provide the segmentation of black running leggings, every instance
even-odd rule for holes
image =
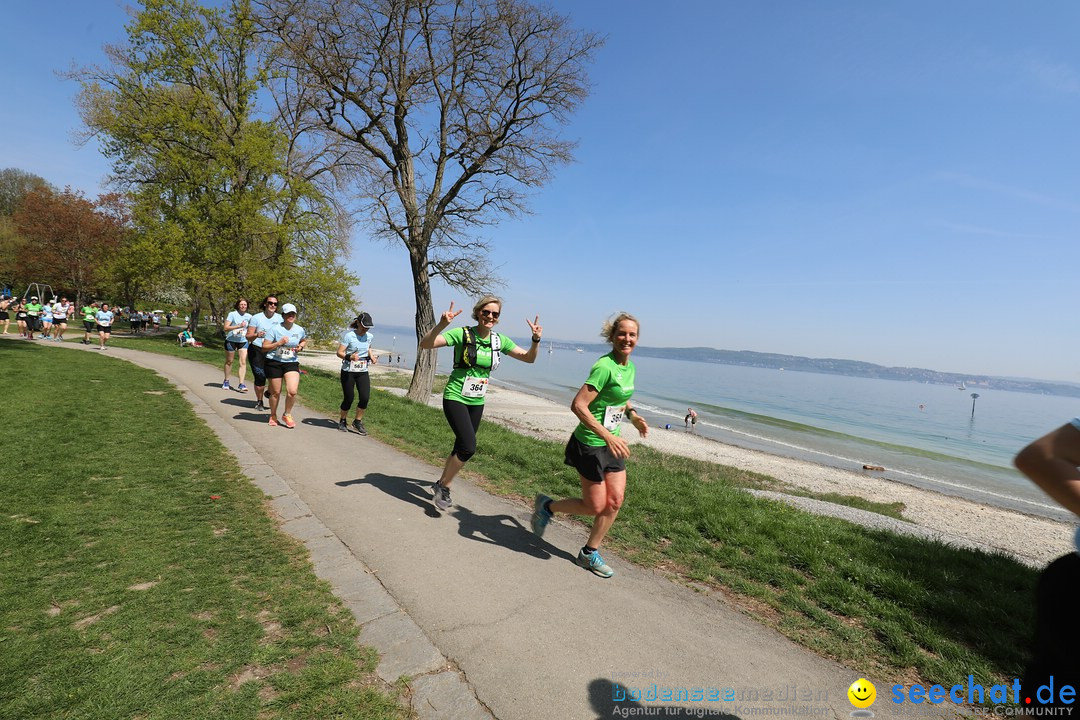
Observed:
[[[343,400],[340,407],[341,411],[348,411],[352,405],[354,396],[354,387],[359,398],[357,405],[358,409],[367,409],[370,397],[370,376],[368,372],[352,372],[340,371],[340,378],[343,394]]]
[[[484,410],[484,405],[470,405],[443,398],[443,410],[450,426],[455,435],[455,443],[451,454],[456,456],[463,462],[467,462],[475,453],[477,444],[476,435]]]

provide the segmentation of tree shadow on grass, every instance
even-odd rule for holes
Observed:
[[[506,514],[492,515],[481,515],[473,512],[466,506],[456,504],[446,513],[459,522],[459,535],[468,539],[495,545],[543,559],[558,557],[574,563],[574,557],[536,536],[516,518]],[[428,517],[436,518],[442,515],[432,505],[431,482],[376,473],[370,473],[360,479],[336,482],[341,487],[367,483],[393,497],[421,508]]]

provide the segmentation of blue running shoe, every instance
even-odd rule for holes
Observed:
[[[222,385],[222,389],[230,390],[230,385],[229,380],[226,379],[223,383]]]
[[[545,509],[546,503],[552,499],[544,494],[537,494],[535,499],[534,510],[531,519],[531,524],[532,530],[538,537],[542,537],[547,526],[552,517],[552,513]]]
[[[580,551],[576,561],[578,565],[590,570],[595,574],[603,578],[611,578],[614,574],[614,570],[605,563],[598,550],[586,555],[583,550]]]

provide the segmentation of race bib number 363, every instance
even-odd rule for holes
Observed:
[[[612,432],[619,426],[623,418],[625,410],[625,406],[609,406],[605,408],[603,424],[606,429]]]
[[[485,397],[488,384],[488,378],[465,377],[463,381],[462,396],[468,398],[481,398]]]

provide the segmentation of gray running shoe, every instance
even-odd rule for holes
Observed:
[[[365,436],[368,434],[361,420],[357,419],[353,421],[352,426],[360,435]]]
[[[452,502],[449,489],[436,481],[432,489],[433,495],[433,500],[436,507],[441,510],[445,510],[452,506]]]
[[[545,504],[552,499],[544,494],[537,494],[535,500],[534,511],[531,518],[531,524],[532,530],[537,536],[542,537],[547,526],[552,517],[552,513],[545,509]]]
[[[614,574],[614,570],[605,563],[598,551],[595,551],[587,555],[581,549],[576,561],[579,566],[590,570],[595,574],[603,578],[611,578]]]
[[[346,420],[343,418],[339,420],[338,429],[342,432],[348,432],[348,426]]]

